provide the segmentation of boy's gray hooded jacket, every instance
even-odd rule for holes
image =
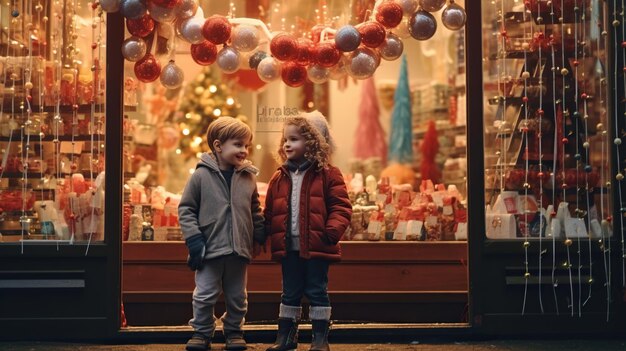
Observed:
[[[236,254],[250,260],[252,256],[253,239],[261,244],[265,242],[263,218],[256,186],[256,175],[259,171],[248,161],[242,166],[236,169],[233,175],[230,191],[213,155],[204,153],[197,165],[195,171],[188,182],[183,193],[178,209],[180,226],[185,239],[197,234],[202,234],[206,239],[206,248],[205,259],[211,259],[232,254]]]

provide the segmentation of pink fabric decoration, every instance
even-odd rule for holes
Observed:
[[[380,111],[373,78],[369,78],[363,81],[361,99],[361,101],[358,112],[359,114],[359,122],[355,134],[353,149],[355,157],[359,159],[365,159],[373,157],[379,157],[382,161],[382,165],[386,164],[387,158],[387,146],[385,133],[379,119]]]

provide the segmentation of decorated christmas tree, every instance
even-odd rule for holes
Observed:
[[[176,118],[181,135],[179,145],[180,153],[187,159],[209,150],[205,137],[208,125],[220,116],[230,116],[247,122],[246,117],[240,114],[240,104],[235,100],[231,88],[219,78],[220,72],[207,67],[200,73],[186,86]]]

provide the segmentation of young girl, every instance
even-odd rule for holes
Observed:
[[[341,172],[329,164],[332,143],[325,118],[319,112],[286,119],[278,154],[284,163],[275,173],[269,183],[264,212],[266,228],[266,233],[270,235],[272,258],[281,262],[283,290],[279,312],[277,342],[266,350],[271,351],[295,350],[297,346],[297,328],[301,313],[301,299],[305,295],[310,303],[309,317],[312,323],[313,332],[311,350],[329,350],[328,335],[330,324],[331,309],[327,288],[329,263],[339,261],[341,256],[339,240],[350,223],[352,210]]]

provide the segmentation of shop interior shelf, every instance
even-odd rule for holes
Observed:
[[[94,134],[92,135],[59,135],[58,137],[54,135],[45,135],[44,137],[40,137],[37,135],[29,135],[29,142],[51,142],[57,139],[60,141],[92,141],[96,142],[105,140],[105,134]],[[17,141],[25,141],[27,137],[26,135],[22,135],[18,132],[14,132],[11,136],[0,136],[0,142]]]
[[[2,105],[2,110],[7,113],[13,111],[17,113],[27,108],[27,104],[24,102],[16,99],[12,104],[11,101],[5,101]],[[105,105],[100,103],[101,104],[82,104],[78,105],[77,113],[92,113],[92,106],[96,112],[104,112]],[[47,105],[43,106],[37,105],[30,105],[32,113],[40,112],[44,112],[53,113],[57,112],[57,106],[53,105]],[[58,107],[60,113],[71,113],[75,111],[72,105],[61,105]]]
[[[49,173],[33,172],[22,173],[24,172],[5,172],[2,174],[2,178],[16,179],[23,178],[32,179],[41,178],[47,175],[53,175],[70,176],[75,173],[81,173],[84,177],[89,178],[96,178],[100,172],[95,171],[91,172],[87,170],[82,170],[84,171],[66,173],[66,172],[57,173],[56,171],[54,174]]]

